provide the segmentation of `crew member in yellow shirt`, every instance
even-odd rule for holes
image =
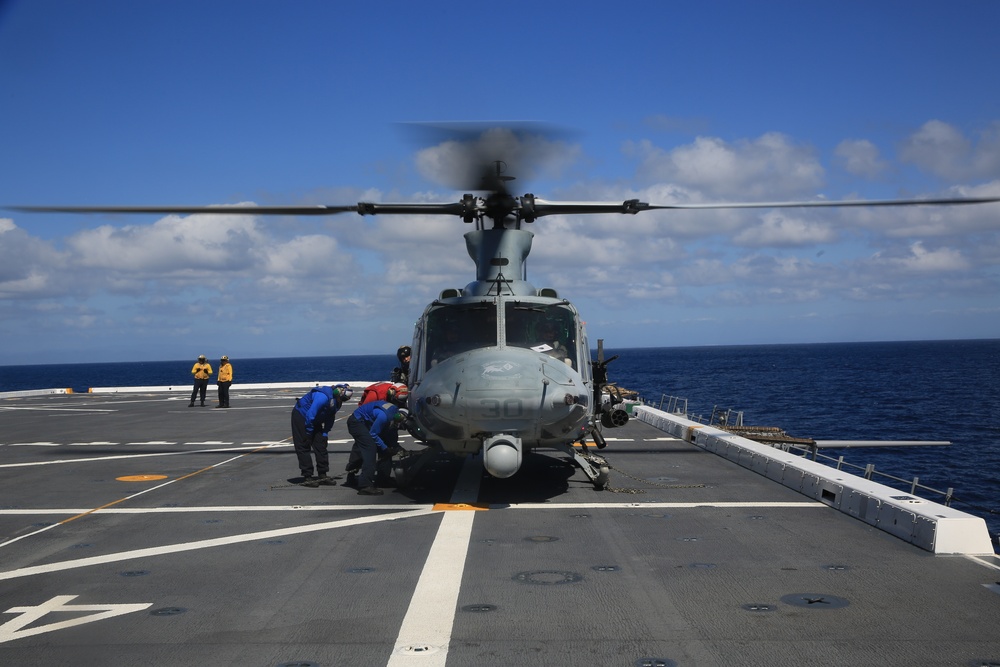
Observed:
[[[207,363],[205,355],[200,355],[197,361],[192,368],[191,372],[194,376],[194,384],[189,405],[188,407],[193,407],[196,396],[200,393],[201,406],[205,406],[205,402],[207,390],[208,382],[213,372],[212,367]]]
[[[232,383],[233,375],[233,369],[228,356],[221,357],[217,379],[219,402],[216,407],[221,408],[229,408],[229,390]]]

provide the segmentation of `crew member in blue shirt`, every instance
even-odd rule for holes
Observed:
[[[357,485],[359,495],[382,495],[383,491],[375,485],[375,478],[377,458],[383,455],[391,455],[391,451],[397,447],[398,429],[408,415],[408,411],[392,402],[370,402],[358,407],[347,420],[348,431],[355,441],[351,453],[348,465],[349,471],[360,462],[360,469],[358,473],[350,472],[344,485]],[[405,402],[406,395],[396,398],[397,402]]]
[[[314,488],[322,485],[334,486],[336,482],[329,475],[328,434],[334,422],[337,411],[351,398],[352,390],[347,384],[341,385],[316,387],[298,399],[291,413],[292,439],[300,470],[304,479],[301,485]],[[313,457],[315,457],[315,471],[318,476],[314,477]]]

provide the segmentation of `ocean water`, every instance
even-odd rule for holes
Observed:
[[[856,448],[821,452],[856,466],[875,465],[875,470],[942,491],[954,488],[953,507],[984,517],[995,537],[1000,531],[1000,340],[976,340],[623,349],[605,349],[606,356],[619,355],[608,367],[610,380],[637,392],[656,407],[665,395],[687,398],[689,414],[709,416],[715,408],[742,411],[745,424],[782,427],[789,435],[819,439],[866,440],[949,440],[954,444],[944,447]],[[0,391],[68,387],[78,391],[100,386],[172,385],[189,386],[192,361],[0,366]],[[267,382],[386,379],[396,361],[394,354],[381,355],[254,359],[233,359],[235,384]],[[876,476],[875,480],[909,492],[911,485]],[[939,501],[934,495],[918,490],[918,494]]]

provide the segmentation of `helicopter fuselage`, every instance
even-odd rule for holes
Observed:
[[[415,422],[426,441],[452,453],[473,454],[483,451],[484,467],[492,476],[506,478],[517,472],[525,452],[537,447],[556,447],[580,440],[593,428],[592,381],[589,349],[585,329],[574,306],[550,289],[536,290],[517,275],[508,280],[498,267],[522,264],[518,261],[501,261],[530,248],[531,232],[517,230],[488,230],[467,233],[470,254],[481,259],[485,241],[489,268],[464,289],[446,290],[426,308],[415,328],[412,350],[409,405]]]

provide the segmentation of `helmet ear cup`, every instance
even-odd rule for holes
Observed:
[[[390,402],[395,402],[397,392],[395,388],[390,387],[386,391],[386,400]]]

